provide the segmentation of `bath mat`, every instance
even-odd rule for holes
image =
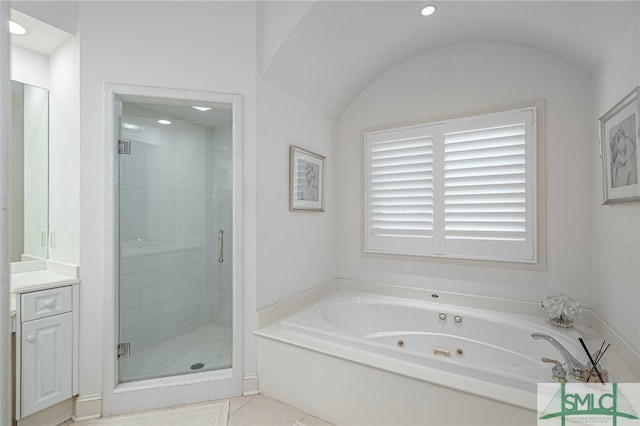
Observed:
[[[193,405],[162,409],[138,413],[108,417],[94,420],[89,423],[92,425],[145,426],[226,426],[228,420],[229,404],[228,400],[223,402]]]

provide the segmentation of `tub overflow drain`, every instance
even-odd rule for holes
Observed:
[[[399,340],[397,343],[397,346],[401,348],[404,347],[405,344],[403,340]]]

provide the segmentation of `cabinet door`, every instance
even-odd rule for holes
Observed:
[[[35,412],[65,400],[72,396],[72,312],[41,319],[22,323],[21,381],[22,418]]]

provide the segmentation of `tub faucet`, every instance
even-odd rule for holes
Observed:
[[[574,379],[582,381],[584,380],[584,373],[588,368],[571,355],[567,349],[563,346],[554,338],[546,334],[542,333],[534,333],[530,336],[536,340],[540,339],[548,341],[559,353],[564,361],[567,365],[570,374]]]

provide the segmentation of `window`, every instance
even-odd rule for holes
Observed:
[[[365,133],[366,230],[365,247],[366,252],[536,263],[536,107],[448,120],[441,122]]]

